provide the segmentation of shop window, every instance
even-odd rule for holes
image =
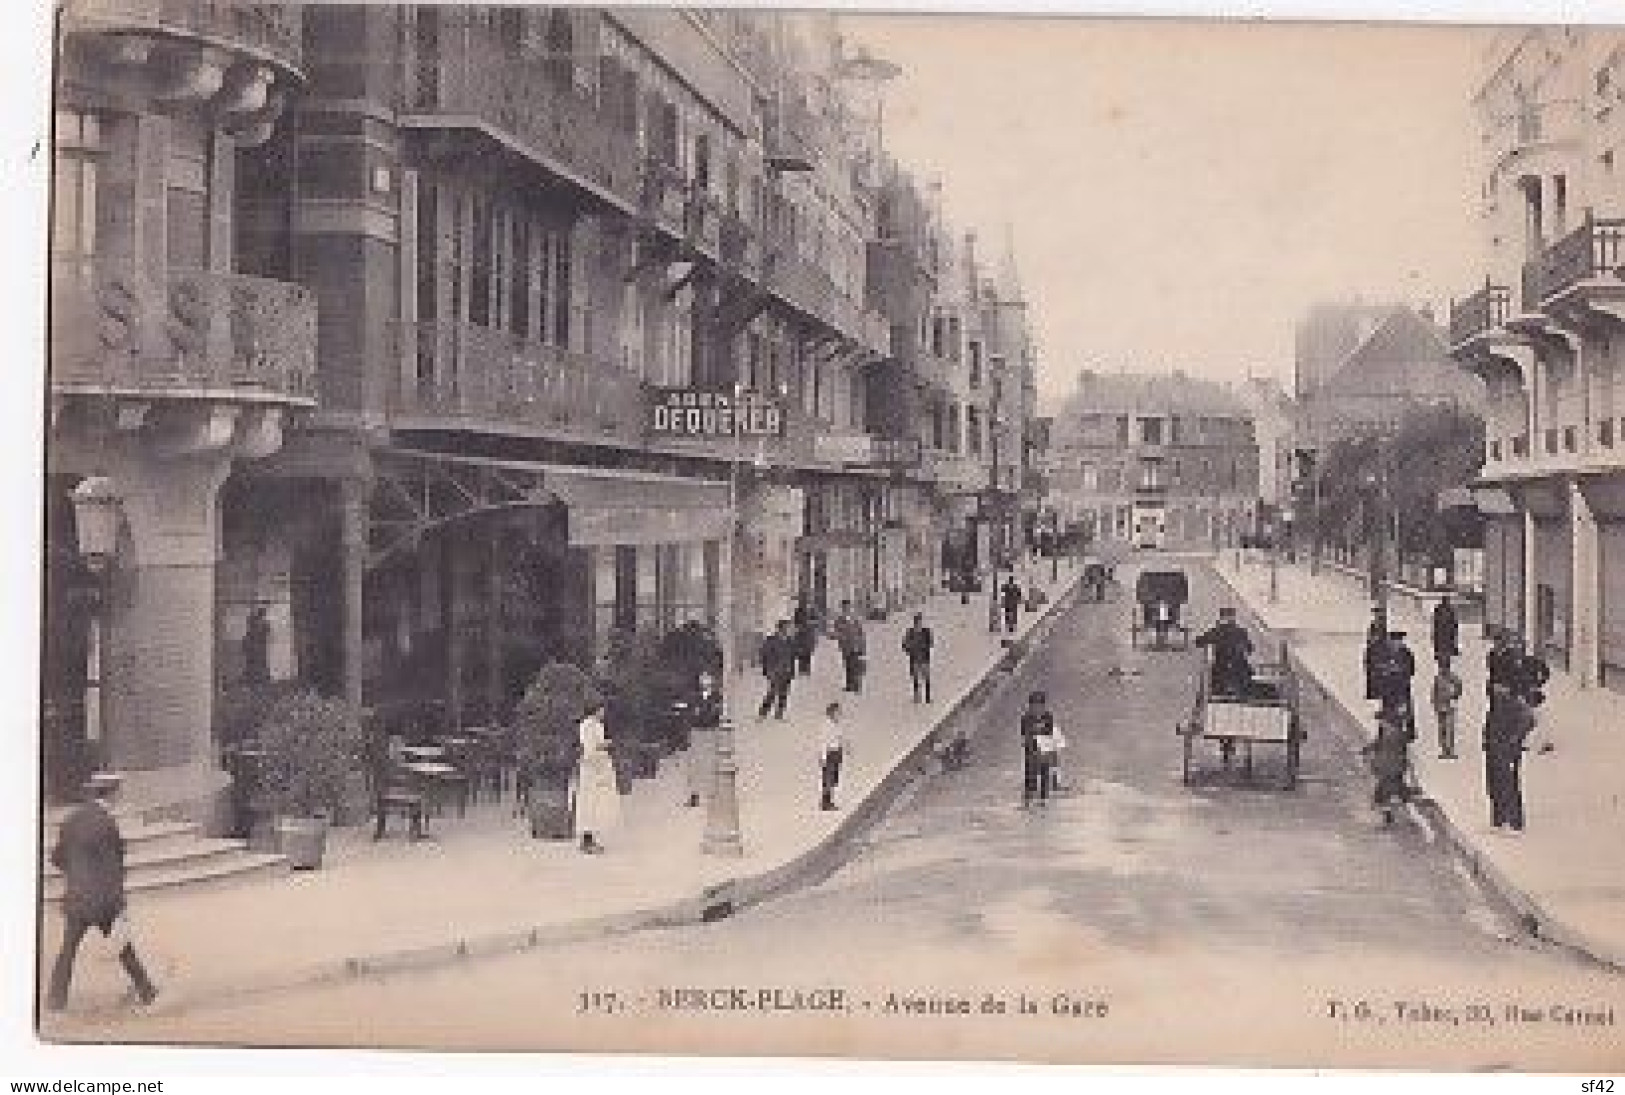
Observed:
[[[1546,454],[1556,454],[1558,451],[1558,431],[1555,427],[1546,429],[1544,436],[1544,446]]]
[[[1615,428],[1614,419],[1606,418],[1600,421],[1598,425],[1598,441],[1601,446],[1610,448],[1614,446]]]
[[[1141,443],[1147,445],[1161,445],[1163,436],[1162,423],[1161,418],[1146,418],[1141,420]]]
[[[1571,425],[1563,428],[1563,447],[1565,452],[1572,453],[1577,452],[1577,429]]]

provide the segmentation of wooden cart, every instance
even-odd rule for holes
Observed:
[[[1189,598],[1188,580],[1182,570],[1149,570],[1140,572],[1136,582],[1136,605],[1130,616],[1131,644],[1137,650],[1143,643],[1151,650],[1187,649],[1191,640],[1190,629],[1182,620],[1183,608]]]
[[[1284,752],[1286,789],[1295,788],[1299,777],[1302,743],[1307,736],[1301,724],[1295,677],[1283,642],[1278,663],[1256,666],[1253,687],[1241,695],[1212,695],[1210,687],[1210,652],[1205,656],[1190,717],[1175,729],[1182,740],[1182,782],[1192,784],[1198,742],[1217,742],[1221,766],[1227,771],[1235,769],[1238,749],[1241,754],[1241,776],[1252,780],[1254,746],[1279,746]]]

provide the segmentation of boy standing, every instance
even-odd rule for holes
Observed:
[[[826,811],[837,809],[833,799],[833,794],[839,783],[841,768],[846,746],[840,724],[841,708],[839,702],[831,702],[826,707],[825,718],[821,724],[820,745],[820,809]]]
[[[1431,698],[1437,721],[1440,759],[1456,759],[1456,725],[1458,704],[1463,691],[1461,679],[1452,669],[1448,659],[1441,659],[1432,685]]]

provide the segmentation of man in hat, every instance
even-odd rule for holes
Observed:
[[[1432,644],[1435,661],[1443,669],[1448,669],[1454,658],[1460,654],[1459,643],[1459,620],[1450,596],[1444,595],[1433,611],[1431,622]]]
[[[1218,622],[1195,639],[1195,645],[1212,649],[1210,688],[1212,694],[1222,696],[1241,696],[1246,694],[1252,682],[1253,670],[1250,661],[1253,645],[1245,629],[1237,622],[1235,608],[1227,606],[1220,609]]]
[[[1415,673],[1415,659],[1405,642],[1406,632],[1391,629],[1375,661],[1376,672],[1373,681],[1380,712],[1391,712],[1397,717],[1411,740],[1415,740],[1416,732],[1414,709],[1413,684]]]
[[[126,912],[124,842],[117,823],[107,806],[117,792],[116,777],[93,776],[84,789],[85,800],[64,820],[49,859],[62,873],[64,888],[62,907],[64,926],[61,947],[52,969],[46,1006],[54,1012],[65,1009],[78,947],[89,928],[98,927],[106,937],[120,939],[119,960],[131,980],[137,1000],[148,1006],[157,998],[157,991],[130,940]]]

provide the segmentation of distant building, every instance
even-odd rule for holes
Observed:
[[[1221,385],[1180,374],[1108,374],[1086,371],[1052,418],[1043,466],[1048,488],[1047,500],[1063,524],[1082,523],[1101,541],[1135,542],[1137,514],[1158,511],[1167,547],[1214,547],[1234,545],[1253,525],[1259,493],[1259,454],[1251,413],[1241,400]]]
[[[1427,312],[1400,305],[1331,304],[1314,307],[1299,325],[1295,342],[1294,393],[1298,403],[1297,431],[1300,444],[1324,449],[1338,438],[1367,431],[1395,422],[1409,409],[1422,405],[1452,404],[1476,408],[1483,403],[1483,386],[1451,363],[1445,334]]]
[[[1259,476],[1258,499],[1265,506],[1275,508],[1283,506],[1288,499],[1293,477],[1292,454],[1296,441],[1295,429],[1296,407],[1291,397],[1277,380],[1265,377],[1251,377],[1236,388],[1236,394],[1251,414],[1259,457]]]

